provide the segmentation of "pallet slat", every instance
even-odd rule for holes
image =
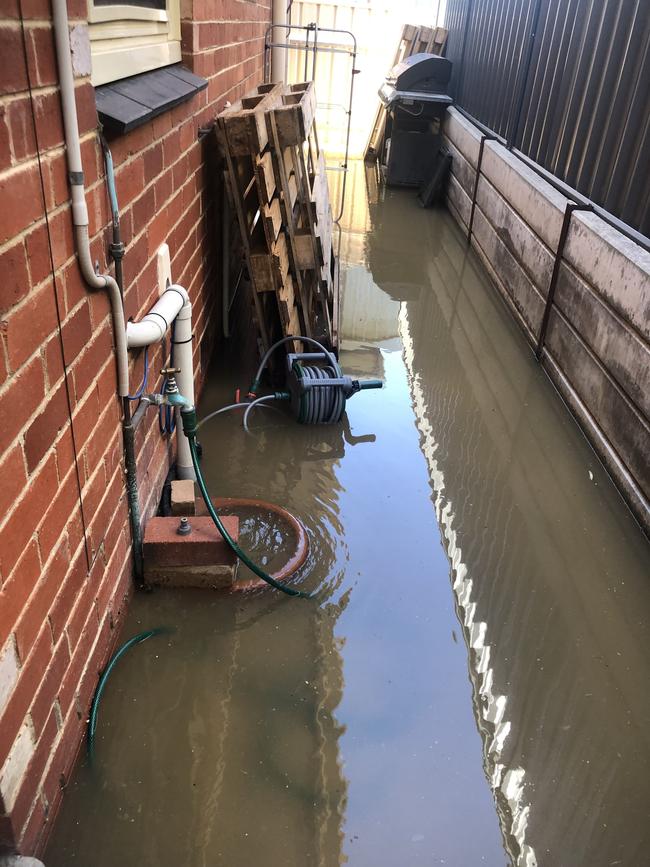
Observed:
[[[218,138],[225,155],[251,288],[254,317],[264,349],[277,331],[287,336],[298,333],[316,337],[337,351],[338,331],[333,325],[338,315],[338,269],[334,268],[331,245],[332,219],[324,158],[319,149],[315,120],[316,99],[313,82],[289,86],[279,85],[262,85],[223,112],[217,119]],[[275,322],[268,303],[275,297]]]

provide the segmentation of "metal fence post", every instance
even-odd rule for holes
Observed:
[[[562,262],[564,249],[570,225],[572,215],[574,211],[592,211],[592,206],[569,201],[566,206],[555,258],[553,270],[547,294],[546,302],[535,353],[537,360],[541,361],[542,354],[559,276],[560,267]]]

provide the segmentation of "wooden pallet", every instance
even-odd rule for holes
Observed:
[[[446,44],[448,32],[445,28],[439,27],[433,28],[404,25],[390,70],[405,59],[419,53],[429,53],[442,55]],[[377,108],[371,131],[364,153],[364,162],[376,162],[382,150],[385,132],[386,120],[386,111],[384,105],[380,102]]]
[[[334,265],[331,246],[332,222],[323,157],[319,150],[314,120],[316,101],[313,83],[290,85],[263,85],[221,114],[217,120],[218,136],[228,169],[234,207],[238,220],[245,260],[252,287],[253,315],[263,350],[280,335],[288,336],[301,333],[319,339],[335,351],[338,347],[338,330],[332,327],[334,301],[338,307],[338,272]],[[302,347],[294,340],[294,350]]]

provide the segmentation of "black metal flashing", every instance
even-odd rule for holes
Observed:
[[[126,133],[179,104],[190,99],[193,95],[207,87],[207,81],[188,70],[181,65],[177,64],[143,73],[100,86],[95,89],[97,111],[105,133],[112,136]]]

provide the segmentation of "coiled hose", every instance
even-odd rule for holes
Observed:
[[[305,390],[300,398],[299,422],[309,424],[332,424],[340,421],[345,409],[345,396],[343,390],[340,386],[329,387],[315,386]],[[302,364],[296,361],[294,365],[294,371],[299,378],[305,381],[312,381],[335,379],[341,375],[338,365],[323,367]]]
[[[190,452],[198,486],[208,512],[214,523],[229,547],[238,558],[242,562],[257,576],[271,586],[289,596],[303,598],[315,598],[314,595],[291,587],[278,581],[252,561],[229,534],[215,509],[201,472],[197,448],[196,438],[197,422],[194,407],[182,409],[183,430],[189,441]]]

